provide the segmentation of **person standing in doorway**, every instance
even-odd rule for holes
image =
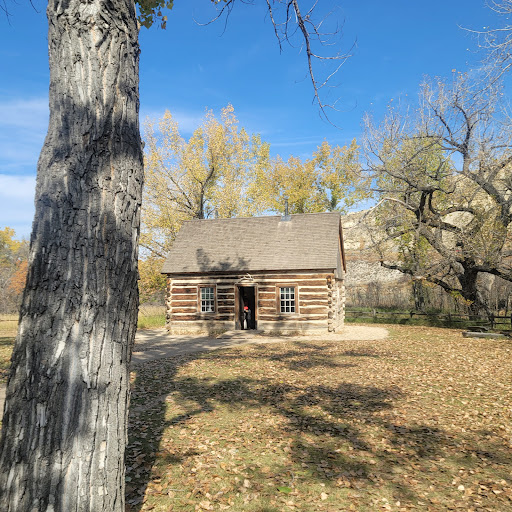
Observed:
[[[244,329],[251,329],[251,310],[250,310],[247,302],[244,302]]]

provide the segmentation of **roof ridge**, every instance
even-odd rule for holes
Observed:
[[[284,216],[283,214],[277,214],[273,215],[248,216],[234,217],[210,218],[199,219],[195,218],[185,220],[184,223],[192,222],[205,221],[227,221],[249,219],[261,219],[280,218]],[[341,211],[332,211],[330,212],[316,212],[298,213],[288,214],[292,217],[302,216],[325,215],[332,215],[337,214],[341,216]]]

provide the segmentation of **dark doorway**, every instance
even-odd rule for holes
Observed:
[[[237,324],[237,327],[241,329],[256,329],[256,295],[254,286],[238,286],[239,306],[238,310],[239,312]]]

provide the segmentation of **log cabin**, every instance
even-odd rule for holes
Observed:
[[[344,278],[346,270],[341,219],[339,212],[241,218],[191,220],[184,223],[175,240],[162,269],[167,278],[166,313],[166,324],[170,334],[218,333],[230,330],[254,329],[271,333],[315,333],[338,332],[344,325]]]

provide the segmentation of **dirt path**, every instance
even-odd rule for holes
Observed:
[[[223,348],[249,343],[270,343],[288,340],[297,341],[312,337],[311,335],[305,336],[271,336],[263,335],[254,331],[230,331],[217,338],[192,336],[194,335],[172,336],[168,335],[165,329],[140,330],[136,336],[136,342],[132,358],[132,365],[136,365],[147,361],[190,353]],[[342,333],[337,334],[313,335],[315,339],[338,341],[357,340],[374,340],[385,339],[388,335],[388,331],[381,327],[348,325],[344,328]]]
[[[283,336],[279,337],[262,335],[254,331],[231,331],[218,338],[191,336],[193,335],[170,336],[165,329],[150,329],[137,331],[134,351],[132,357],[132,366],[153,360],[191,353],[219,349],[249,343],[270,343],[288,340],[303,340],[306,336]],[[388,331],[381,327],[348,325],[344,328],[342,333],[336,334],[314,335],[317,339],[337,341],[358,340],[379,340],[387,337]],[[5,399],[5,386],[0,384],[0,409],[2,413]]]

